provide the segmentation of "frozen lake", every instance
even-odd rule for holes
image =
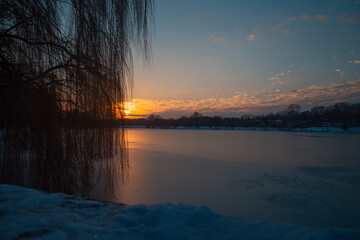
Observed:
[[[125,177],[125,183],[118,187],[118,202],[129,204],[185,203],[198,206],[205,205],[217,213],[243,220],[249,220],[282,223],[292,223],[314,227],[323,227],[360,228],[360,134],[352,133],[320,133],[208,130],[129,129],[128,134],[130,159],[129,159],[130,168]]]

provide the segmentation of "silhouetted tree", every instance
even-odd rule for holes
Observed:
[[[203,116],[196,112],[189,117],[183,116],[178,119],[159,119],[159,121],[154,121],[155,115],[151,116],[147,119],[142,119],[126,121],[126,124],[143,126],[151,123],[151,126],[158,127],[175,127],[179,126],[192,127],[208,126],[209,127],[259,127],[292,128],[301,128],[319,126],[325,127],[330,126],[342,127],[343,130],[348,129],[349,126],[360,126],[360,103],[336,103],[330,106],[319,106],[313,107],[310,111],[308,110],[301,112],[300,110],[300,106],[296,104],[290,105],[286,110],[275,113],[270,113],[266,115],[261,115],[257,116],[251,115],[244,115],[239,118],[224,118],[220,116],[209,117],[207,116]]]
[[[148,120],[159,120],[163,118],[159,115],[151,114],[148,118]]]
[[[116,103],[123,103],[126,87],[132,75],[132,64],[131,45],[134,44],[143,50],[145,58],[149,57],[148,38],[148,19],[152,12],[152,0],[146,0],[55,0],[51,1],[43,0],[1,0],[0,5],[1,14],[0,21],[0,45],[1,87],[11,88],[36,89],[52,96],[56,104],[57,110],[87,112],[97,119],[107,118],[115,114],[112,106]]]
[[[139,48],[147,60],[149,56],[148,28],[153,9],[153,0],[0,0],[0,125],[2,129],[0,135],[0,182],[25,185],[43,190],[85,194],[91,185],[91,179],[95,176],[101,177],[103,181],[110,181],[111,174],[116,174],[116,170],[109,160],[104,165],[98,162],[103,158],[108,160],[116,154],[116,150],[124,148],[123,133],[109,128],[100,128],[100,120],[114,118],[116,114],[115,108],[122,109],[127,87],[131,86],[132,72],[132,46]],[[104,179],[103,171],[107,171],[108,180]],[[127,162],[119,162],[120,167]]]
[[[193,113],[189,118],[197,118],[202,117],[202,114],[197,112]]]
[[[287,111],[290,112],[299,112],[301,108],[300,105],[296,104],[291,104],[287,107]]]

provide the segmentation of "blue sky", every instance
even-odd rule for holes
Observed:
[[[167,116],[177,117],[181,114],[189,114],[195,110],[201,111],[208,115],[236,116],[245,113],[260,113],[281,110],[286,104],[299,103],[305,109],[315,105],[332,103],[338,101],[360,102],[360,0],[324,1],[320,0],[312,1],[245,1],[225,0],[221,1],[203,0],[156,0],[155,5],[155,30],[152,34],[152,47],[153,57],[150,67],[145,67],[140,57],[135,58],[135,67],[133,99],[136,108],[147,109],[146,114],[152,112]],[[300,92],[304,96],[304,92],[310,92],[306,98],[299,96]]]

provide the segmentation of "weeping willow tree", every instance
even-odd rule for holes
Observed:
[[[110,183],[119,170],[114,171],[114,156],[121,160],[115,165],[122,167],[126,165],[124,133],[109,127],[104,123],[116,117],[122,117],[121,109],[125,99],[127,91],[132,84],[132,47],[142,53],[145,60],[149,60],[149,26],[153,12],[153,0],[0,0],[0,129],[1,133],[0,154],[1,183],[8,183],[28,186],[48,191],[59,191],[67,193],[77,193],[86,196],[96,177]]]

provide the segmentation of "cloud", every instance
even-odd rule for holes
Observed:
[[[310,21],[310,17],[306,14],[302,14],[300,17],[300,19],[307,21]]]
[[[291,32],[290,28],[289,30],[289,25],[296,22],[302,22],[307,21],[305,22],[315,21],[324,22],[329,20],[329,17],[325,15],[321,14],[313,15],[304,14],[299,15],[301,16],[291,16],[289,17],[285,20],[281,22],[276,25],[271,27],[272,30],[282,30],[281,32],[284,34],[290,34]]]
[[[226,42],[226,39],[223,37],[220,37],[213,39],[214,44],[215,43],[222,42]]]
[[[357,21],[357,19],[359,15],[353,15],[351,18],[350,16],[348,20],[353,23],[356,23]]]
[[[288,18],[287,21],[290,22],[297,20],[297,18],[292,16]]]
[[[283,69],[283,71],[279,73],[272,77],[266,79],[266,80],[270,81],[274,81],[272,83],[273,85],[278,84],[284,84],[285,75],[285,71]]]
[[[351,17],[349,17],[349,22],[356,23],[357,21],[357,19],[359,15],[355,15]]]
[[[275,26],[270,27],[273,29],[271,30],[282,30],[280,29],[284,26],[281,24],[279,24]],[[287,34],[287,35],[291,33],[290,29],[284,29],[281,31],[283,34]]]
[[[196,111],[209,115],[219,114],[225,116],[236,114],[253,113],[261,113],[272,111],[280,111],[286,106],[292,103],[297,103],[306,108],[318,105],[329,105],[340,101],[355,102],[360,100],[360,79],[356,81],[350,81],[343,83],[334,83],[323,86],[312,85],[308,87],[287,92],[283,92],[279,89],[274,91],[260,92],[252,94],[237,94],[228,98],[211,98],[200,100],[165,100],[161,101],[157,100],[133,99],[132,103],[135,107],[133,111],[133,115],[140,115],[159,114],[165,117],[171,116],[178,117],[185,114],[189,115]]]
[[[227,41],[226,38],[221,36],[222,37],[218,37],[214,34],[213,34],[209,36],[210,40],[214,43],[225,43]]]
[[[340,16],[339,14],[336,20],[339,22],[345,22],[352,23],[356,23],[358,19],[360,16],[360,14],[355,14],[351,16],[347,14],[341,14]]]
[[[328,16],[322,15],[323,14],[319,14],[315,16],[317,17],[315,19],[319,21],[327,21],[328,20]]]
[[[335,71],[341,75],[339,76],[343,76],[344,72],[340,69],[336,69]]]
[[[355,65],[360,64],[360,60],[353,60],[355,61],[350,61],[347,63],[354,64]]]
[[[273,31],[274,30],[278,30],[281,29],[282,25],[283,24],[279,24],[275,26],[272,26]]]
[[[246,39],[251,41],[255,39],[256,35],[254,34],[250,34],[246,36]]]
[[[295,21],[310,21],[314,20],[319,21],[325,21],[329,20],[329,17],[325,15],[319,14],[311,16],[312,15],[304,14],[303,14],[298,17],[290,16],[292,17],[287,18],[286,22],[287,21],[289,23]]]

